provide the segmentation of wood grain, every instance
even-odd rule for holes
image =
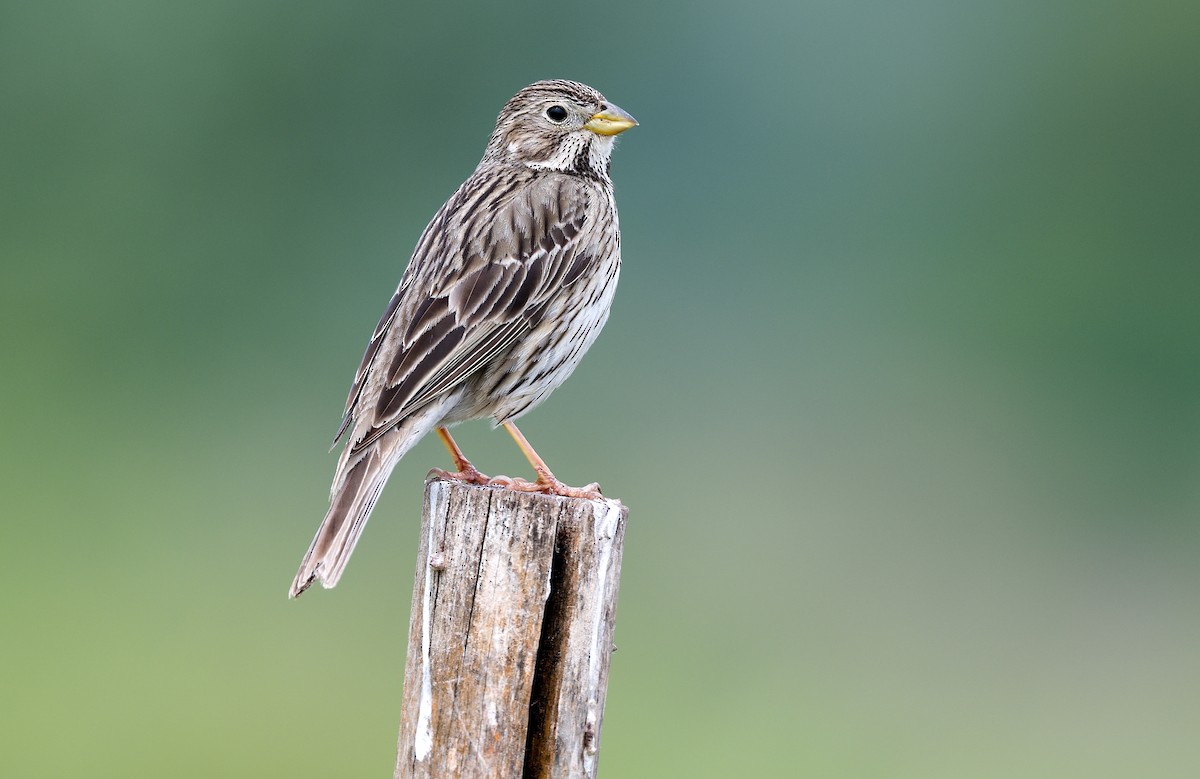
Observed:
[[[594,777],[596,773],[627,510],[617,500],[588,501],[435,480],[427,483],[410,622],[396,777]]]

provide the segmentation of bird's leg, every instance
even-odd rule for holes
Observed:
[[[489,482],[489,478],[476,469],[463,453],[448,431],[447,427],[437,427],[437,434],[449,451],[457,471],[450,472],[435,468],[430,473],[445,479],[479,485],[484,485]]]
[[[602,498],[599,485],[593,482],[582,488],[572,487],[561,482],[555,477],[518,428],[510,421],[506,421],[501,424],[512,437],[537,474],[537,481],[531,482],[520,479],[511,480],[504,477],[499,477],[491,482],[519,491],[528,492],[540,492],[568,497],[591,499]]]

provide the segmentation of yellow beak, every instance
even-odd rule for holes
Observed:
[[[594,115],[584,124],[584,128],[602,136],[613,136],[639,124],[636,120],[629,114],[615,105],[609,103],[604,109]]]

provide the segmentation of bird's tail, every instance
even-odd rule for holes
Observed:
[[[329,509],[310,546],[289,591],[289,598],[295,598],[318,579],[326,589],[335,586],[344,570],[374,506],[395,465],[433,426],[440,417],[440,408],[435,403],[435,408],[427,408],[407,419],[372,443],[362,452],[352,453],[350,445],[343,453],[336,472]]]
[[[383,462],[378,447],[371,447],[357,462],[350,466],[333,496],[330,507],[305,556],[289,592],[289,597],[297,597],[318,578],[326,588],[336,585],[346,565],[395,462]]]

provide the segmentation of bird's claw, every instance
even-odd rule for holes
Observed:
[[[468,466],[458,471],[447,471],[442,469],[436,468],[431,469],[427,474],[427,478],[436,478],[470,484],[483,486],[493,483],[490,478],[476,469],[472,466]]]
[[[547,479],[540,478],[536,481],[530,481],[520,478],[513,478],[505,476],[495,476],[487,484],[521,492],[550,494],[566,497],[594,500],[603,498],[599,484],[594,482],[580,488],[570,486],[552,477]]]

